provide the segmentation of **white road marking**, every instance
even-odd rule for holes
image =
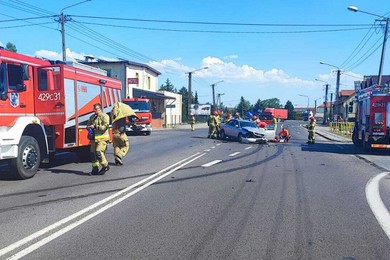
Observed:
[[[102,200],[63,219],[12,244],[0,250],[0,257],[16,249],[33,240],[37,239],[54,229],[59,227],[104,204],[110,202],[107,205],[73,223],[68,224],[51,235],[41,239],[30,246],[18,252],[7,259],[19,259],[36,250],[40,247],[69,231],[90,219],[96,216],[133,195],[146,188],[154,183],[186,165],[205,155],[207,153],[197,153],[180,161],[132,185]],[[118,197],[127,192],[129,193],[122,197]],[[138,186],[141,186],[130,192],[129,191]],[[163,173],[168,170],[169,172]]]
[[[245,150],[251,149],[253,146],[248,146],[250,147],[246,147]]]
[[[211,149],[206,149],[203,151],[207,152],[211,151]]]
[[[388,210],[381,199],[379,191],[379,183],[381,179],[387,176],[390,172],[384,172],[372,178],[369,181],[366,185],[366,197],[369,205],[377,220],[384,231],[390,240],[390,214]]]
[[[223,160],[214,160],[214,161],[201,165],[203,167],[209,167],[218,163],[222,161]]]
[[[220,146],[221,144],[222,143],[218,143],[217,145],[216,143],[216,146]]]
[[[213,146],[212,145],[211,149],[215,149],[217,147]]]
[[[232,157],[239,154],[240,154],[240,152],[236,152],[228,155]]]

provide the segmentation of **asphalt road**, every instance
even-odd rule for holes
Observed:
[[[349,142],[335,142],[319,136],[314,145],[306,145],[307,131],[297,122],[285,122],[293,137],[289,143],[270,143],[266,145],[253,145],[207,139],[207,129],[199,129],[194,132],[184,129],[154,132],[151,136],[130,136],[131,150],[122,167],[111,164],[111,170],[104,176],[88,176],[91,167],[89,163],[79,163],[73,154],[58,154],[56,164],[47,165],[34,178],[24,181],[8,180],[6,168],[0,174],[0,260],[9,257],[29,259],[390,259],[390,234],[385,223],[379,223],[388,217],[378,203],[375,191],[379,190],[380,200],[386,208],[390,208],[390,176],[381,173],[387,172],[386,164],[379,163],[386,155],[377,154],[371,155],[363,154]],[[114,162],[111,146],[107,153],[110,161]]]

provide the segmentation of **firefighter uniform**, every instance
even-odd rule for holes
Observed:
[[[114,153],[115,165],[123,165],[123,159],[129,151],[130,147],[128,137],[126,134],[126,126],[129,122],[127,117],[136,117],[136,115],[132,108],[126,104],[120,102],[116,102],[113,107],[111,114],[112,123],[113,129],[112,128],[113,137],[112,144],[113,142]]]
[[[90,150],[92,162],[92,170],[91,175],[102,174],[109,170],[109,166],[105,154],[109,140],[109,117],[107,114],[103,113],[102,108],[100,104],[94,104],[95,114],[90,117],[87,124],[89,128],[92,128],[94,132],[94,136],[92,137],[91,144],[91,148]],[[100,172],[98,169],[100,164],[102,168],[101,168]]]
[[[316,124],[315,119],[314,117],[310,117],[310,122],[308,126],[308,139],[307,143],[315,143],[315,130]]]
[[[195,131],[195,117],[192,113],[190,116],[190,120],[191,130],[194,131]]]
[[[209,130],[208,134],[208,138],[216,138],[216,124],[215,115],[213,114],[211,115],[210,116],[208,122]]]

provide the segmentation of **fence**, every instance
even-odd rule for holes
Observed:
[[[330,131],[337,134],[350,137],[352,136],[353,128],[355,123],[353,122],[330,122],[329,125]]]

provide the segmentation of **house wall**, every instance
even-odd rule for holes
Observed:
[[[174,127],[182,123],[182,95],[180,94],[170,92],[166,91],[158,91],[164,94],[166,96],[175,98],[174,100],[172,99],[165,99],[164,102],[165,111],[164,116],[164,126],[169,128],[170,127]]]

